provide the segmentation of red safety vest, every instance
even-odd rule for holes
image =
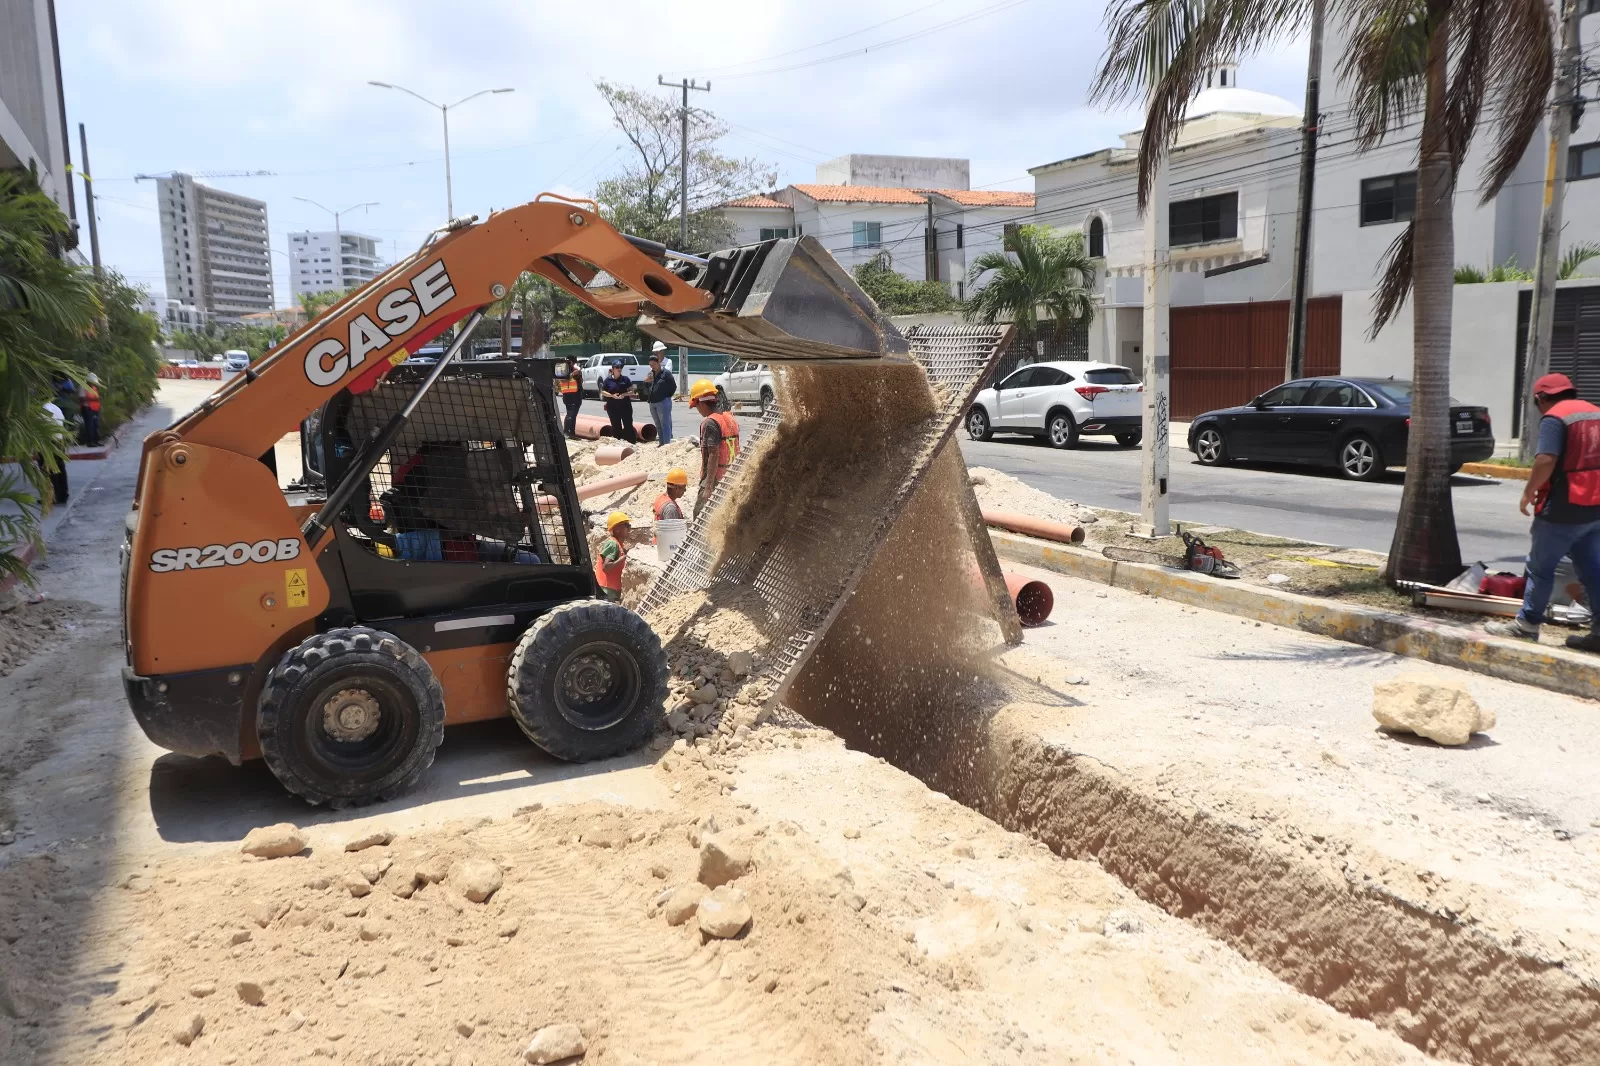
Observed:
[[[622,578],[627,556],[627,546],[612,538],[607,538],[608,541],[616,544],[620,553],[615,562],[607,564],[603,556],[597,551],[594,566],[595,578],[600,586],[620,592],[622,588]],[[601,548],[605,546],[606,541],[602,541]]]
[[[92,386],[86,386],[84,405],[88,411],[99,412],[101,409],[101,403],[98,390]]]
[[[714,460],[715,466],[711,484],[718,484],[731,466],[739,451],[739,429],[737,421],[730,412],[718,412],[706,417],[706,421],[714,421],[722,431],[722,438],[720,447]],[[707,462],[706,452],[702,448],[702,479],[704,479]]]
[[[681,515],[681,503],[663,491],[653,503],[653,516],[656,521],[661,521],[664,509],[669,503],[679,507]]]
[[[1559,467],[1568,503],[1575,506],[1600,506],[1600,408],[1583,400],[1569,399],[1556,403],[1544,415],[1560,419],[1566,427],[1565,441]],[[1542,512],[1548,504],[1549,496],[1547,491],[1537,509]]]

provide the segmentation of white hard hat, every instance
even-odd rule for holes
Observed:
[[[662,341],[656,341],[652,346],[652,352],[662,352],[666,351],[667,347]]]

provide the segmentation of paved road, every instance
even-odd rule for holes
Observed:
[[[1173,519],[1227,525],[1263,533],[1381,551],[1389,550],[1402,489],[1402,476],[1395,471],[1374,483],[1347,482],[1331,471],[1254,465],[1208,468],[1200,466],[1181,445],[1172,452],[1169,482]],[[1140,450],[1087,439],[1075,450],[1057,450],[1022,437],[998,437],[987,443],[972,442],[962,433],[962,450],[969,466],[986,466],[1003,471],[1042,491],[1092,506],[1138,511]],[[1527,549],[1528,520],[1516,511],[1522,483],[1457,475],[1453,480],[1453,501],[1464,560],[1519,565]]]

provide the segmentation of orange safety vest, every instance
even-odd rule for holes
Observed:
[[[577,377],[571,372],[563,375],[558,384],[559,388],[559,392],[563,395],[569,395],[578,392],[579,388],[579,383]],[[581,374],[581,370],[576,373]],[[575,372],[578,369],[574,367]]]
[[[1583,400],[1569,399],[1554,404],[1544,415],[1560,419],[1566,427],[1566,435],[1559,470],[1560,479],[1565,488],[1567,502],[1574,506],[1600,506],[1600,408]],[[1548,488],[1537,507],[1541,513],[1549,503],[1550,493]]]
[[[715,467],[712,481],[713,485],[718,484],[731,466],[739,451],[739,430],[737,421],[730,412],[718,412],[706,417],[706,421],[715,421],[722,433],[721,445],[715,459]],[[702,480],[705,476],[706,456],[702,448]]]
[[[661,521],[664,509],[669,503],[678,506],[681,514],[682,506],[680,502],[664,492],[653,502],[653,516],[656,521]]]
[[[85,400],[84,405],[88,411],[98,412],[102,409],[98,390],[92,386],[85,386]]]
[[[620,554],[615,562],[607,564],[602,554],[597,552],[594,567],[595,578],[601,587],[618,591],[622,591],[622,578],[627,556],[627,547],[613,537],[606,539],[617,545]],[[602,541],[602,549],[606,542]]]

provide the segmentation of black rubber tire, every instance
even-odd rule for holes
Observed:
[[[774,401],[775,395],[771,387],[763,386],[760,391],[760,414],[765,416]]]
[[[716,410],[719,412],[727,412],[732,410],[732,404],[724,389],[719,386],[716,388],[718,400]]]
[[[658,636],[641,617],[618,604],[601,600],[577,600],[558,606],[535,621],[522,635],[508,669],[508,700],[513,718],[533,743],[552,756],[570,762],[583,762],[617,755],[637,747],[653,734],[661,719],[668,691],[669,668]],[[605,664],[608,681],[605,691],[591,701],[569,701],[572,683],[590,679],[596,662]]]
[[[1225,465],[1231,461],[1225,436],[1221,430],[1213,426],[1204,426],[1196,435],[1194,453],[1199,464],[1207,466],[1218,466]],[[1202,437],[1207,434],[1215,435],[1215,449],[1208,448],[1207,443]]]
[[[982,442],[991,440],[993,436],[993,429],[986,412],[983,408],[975,406],[969,410],[966,422],[966,426],[969,438],[973,440]]]
[[[1062,449],[1077,448],[1079,441],[1079,433],[1077,425],[1070,412],[1058,408],[1047,415],[1045,437],[1051,447]]]
[[[1142,441],[1142,429],[1133,431],[1115,434],[1115,439],[1120,446],[1127,447],[1136,447],[1140,445]]]
[[[314,804],[327,803],[335,808],[390,799],[416,782],[431,764],[443,737],[445,710],[442,686],[425,660],[414,648],[391,634],[364,627],[336,628],[313,636],[286,652],[270,673],[258,699],[256,726],[265,762],[287,790]],[[359,741],[342,741],[330,735],[319,712],[342,689],[361,689],[379,704],[381,718],[371,736]]]
[[[1365,435],[1358,433],[1341,442],[1336,458],[1336,465],[1341,475],[1348,480],[1365,481],[1375,481],[1383,475],[1385,468],[1382,455],[1375,442]],[[1367,464],[1362,466],[1360,456],[1361,449],[1365,449]]]

